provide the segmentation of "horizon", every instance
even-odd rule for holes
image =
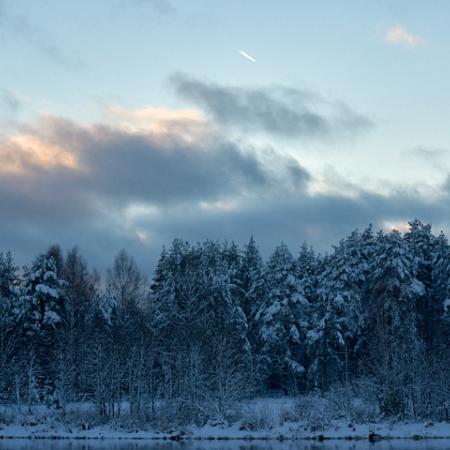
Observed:
[[[201,248],[208,243],[213,243],[223,250],[236,246],[240,258],[244,255],[248,246],[252,241],[261,257],[264,266],[281,246],[285,246],[296,261],[305,249],[312,252],[319,261],[336,255],[340,245],[353,236],[354,232],[361,237],[367,232],[371,232],[376,239],[381,232],[385,237],[398,232],[403,239],[418,226],[425,229],[429,227],[431,235],[437,244],[441,235],[448,241],[447,236],[443,230],[436,232],[433,228],[431,223],[422,222],[418,217],[408,221],[402,229],[392,227],[388,229],[377,228],[370,224],[363,228],[355,228],[349,233],[339,238],[324,251],[320,251],[307,241],[300,242],[292,247],[281,240],[272,248],[262,248],[252,234],[246,241],[241,243],[225,239],[208,239],[191,241],[175,237],[169,242],[163,243],[158,253],[151,256],[156,262],[152,267],[141,266],[135,256],[124,248],[119,249],[113,254],[113,258],[102,268],[96,267],[83,253],[79,246],[75,245],[66,249],[56,242],[43,249],[24,262],[16,261],[13,249],[0,250],[0,255],[6,256],[8,253],[12,257],[12,261],[20,272],[28,270],[42,255],[53,256],[58,253],[56,260],[61,259],[61,264],[65,262],[70,253],[76,251],[78,256],[83,260],[89,273],[99,275],[99,281],[103,285],[108,274],[120,254],[124,254],[136,265],[136,269],[148,280],[153,279],[156,274],[157,264],[164,252],[173,250],[175,242],[181,242],[191,248]]]

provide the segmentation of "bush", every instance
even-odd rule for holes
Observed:
[[[274,416],[273,411],[266,406],[261,407],[258,405],[248,406],[242,408],[243,419],[241,420],[240,427],[241,430],[252,431],[267,430],[271,429],[278,424],[278,419]]]
[[[310,394],[299,397],[296,403],[295,410],[300,420],[304,421],[307,427],[312,431],[316,431],[323,430],[329,423],[334,418],[329,416],[331,410],[329,401],[324,396],[317,394]]]

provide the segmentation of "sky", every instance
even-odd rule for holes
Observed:
[[[19,263],[27,262],[55,242],[67,250],[76,244],[91,265],[103,271],[122,247],[134,256],[144,270],[151,273],[163,245],[178,237],[194,242],[206,239],[233,240],[243,246],[252,234],[266,256],[283,240],[295,252],[305,240],[322,253],[355,228],[364,229],[369,223],[384,229],[406,229],[408,221],[416,217],[433,224],[434,232],[449,231],[450,97],[450,2],[443,0],[281,0],[78,0],[0,0],[0,250],[11,250]]]

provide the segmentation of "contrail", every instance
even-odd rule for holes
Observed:
[[[256,62],[256,59],[251,56],[242,50],[238,50],[238,51],[241,55],[242,56],[249,60],[250,61],[254,63]]]

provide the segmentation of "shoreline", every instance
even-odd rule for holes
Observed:
[[[424,432],[424,422],[408,423],[388,424],[384,423],[355,425],[351,431],[339,427],[329,428],[319,431],[309,431],[301,429],[301,424],[291,424],[298,425],[298,429],[282,430],[272,430],[247,432],[235,429],[188,428],[167,433],[155,431],[128,431],[116,430],[100,427],[85,431],[69,431],[46,429],[45,425],[39,429],[14,425],[0,425],[0,440],[116,440],[175,442],[204,441],[238,441],[242,442],[263,441],[279,442],[288,441],[365,441],[372,442],[396,440],[412,441],[433,440],[450,440],[450,423],[440,422],[427,427],[428,431]]]

